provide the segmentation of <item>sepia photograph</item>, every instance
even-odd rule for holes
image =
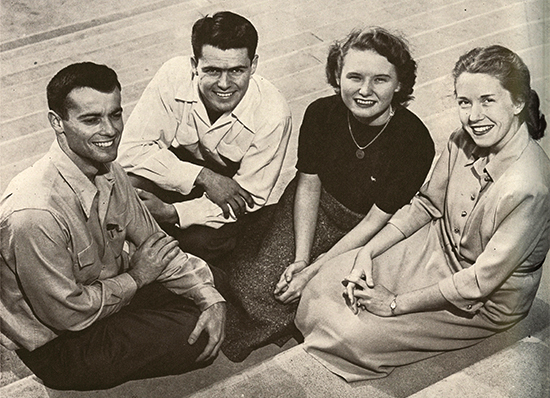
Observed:
[[[0,398],[358,398],[544,398],[550,396],[550,47],[550,1],[541,0],[0,0]]]

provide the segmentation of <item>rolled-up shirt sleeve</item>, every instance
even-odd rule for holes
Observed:
[[[170,263],[157,279],[157,281],[162,283],[170,290],[194,301],[201,311],[203,311],[215,303],[225,301],[219,292],[215,289],[213,276],[207,264],[201,259],[188,253],[180,252]]]
[[[73,271],[74,262],[69,250],[70,244],[69,232],[50,211],[29,209],[16,212],[11,216],[10,227],[14,242],[13,251],[17,261],[17,273],[22,287],[36,316],[45,324],[57,330],[81,330],[89,326],[97,320],[116,312],[131,300],[137,289],[135,282],[127,273],[90,284],[77,283]]]
[[[546,187],[534,187],[530,185],[531,181],[511,181],[507,192],[499,201],[495,218],[495,230],[483,251],[478,257],[473,265],[458,272],[439,282],[439,288],[444,297],[455,306],[469,312],[474,312],[483,305],[483,299],[488,296],[506,280],[527,258],[533,251],[542,238],[549,232],[547,226],[550,201]]]
[[[204,193],[201,197],[188,201],[172,203],[178,215],[178,227],[183,229],[193,225],[203,225],[214,228],[219,228],[225,224],[236,221],[234,217],[224,218],[222,209],[216,204],[210,200]]]

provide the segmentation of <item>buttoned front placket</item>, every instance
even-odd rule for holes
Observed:
[[[461,242],[465,232],[472,213],[476,205],[485,191],[488,185],[492,180],[485,168],[487,161],[486,157],[481,157],[473,162],[467,163],[462,169],[462,173],[456,175],[450,187],[449,203],[447,203],[447,212],[449,219],[450,230],[452,233],[453,246],[458,254],[460,252]]]
[[[111,246],[111,240],[107,228],[106,221],[113,192],[113,188],[114,180],[111,174],[105,174],[107,175],[97,176],[96,179],[95,184],[98,190],[95,200],[97,200],[97,205],[96,216],[98,217],[100,232],[101,230],[102,248],[100,252],[102,267],[99,279],[104,279],[117,274],[121,265],[118,255],[121,253],[116,253]],[[108,226],[111,228],[118,228],[121,226]]]

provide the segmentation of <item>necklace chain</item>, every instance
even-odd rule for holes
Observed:
[[[352,139],[354,143],[358,149],[356,153],[357,157],[361,159],[364,157],[364,150],[372,144],[384,131],[388,125],[394,114],[395,113],[393,109],[390,104],[390,114],[382,129],[380,131],[373,139],[364,146],[360,146],[354,137],[350,120],[349,111],[348,109],[347,115],[348,129]]]

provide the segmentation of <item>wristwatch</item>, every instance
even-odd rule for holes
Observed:
[[[390,308],[392,316],[395,316],[395,310],[397,307],[397,305],[396,301],[397,295],[394,295],[394,297],[391,303],[390,304]]]

